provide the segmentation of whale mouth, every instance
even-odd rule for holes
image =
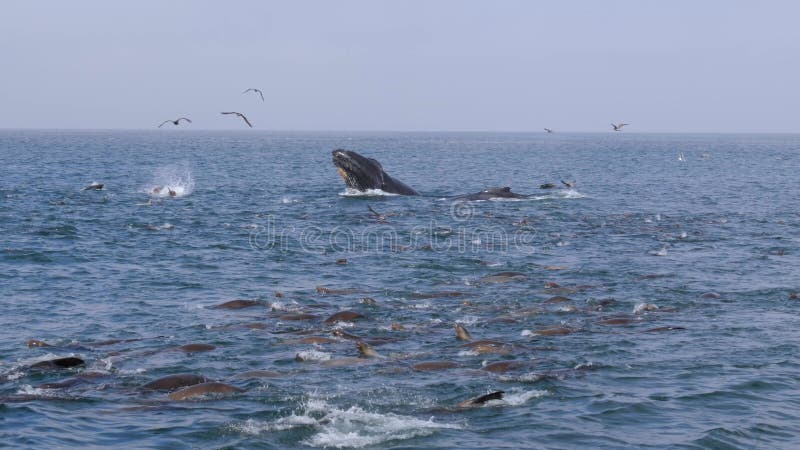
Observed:
[[[382,169],[377,161],[366,158],[354,152],[340,149],[337,149],[332,152],[332,162],[336,167],[339,174],[348,188],[354,189],[360,191],[366,191],[370,189],[380,189],[382,185]]]

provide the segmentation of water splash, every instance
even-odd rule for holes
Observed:
[[[152,182],[144,187],[143,191],[151,196],[160,198],[175,197],[184,197],[190,195],[194,189],[195,183],[191,170],[185,165],[172,165],[160,167],[156,170]]]

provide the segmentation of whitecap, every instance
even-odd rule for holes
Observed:
[[[432,435],[437,429],[459,429],[459,425],[438,423],[431,418],[425,420],[392,413],[381,414],[366,411],[359,407],[353,406],[345,410],[330,408],[325,416],[320,420],[317,432],[300,443],[315,447],[358,448],[369,446],[376,446],[391,441],[410,439],[415,437]]]

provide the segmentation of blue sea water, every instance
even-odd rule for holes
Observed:
[[[6,131],[0,131],[0,436],[0,445],[16,448],[793,448],[800,446],[800,338],[798,262],[800,135],[763,135],[428,133],[303,133],[148,131]],[[420,197],[348,195],[330,159],[334,148],[346,148],[380,160],[386,171],[423,193]],[[176,373],[193,373],[238,387],[244,392],[171,401],[168,391],[143,391],[142,384]],[[532,197],[521,201],[452,202],[447,196],[505,185]],[[82,358],[85,366],[39,371],[33,364],[66,356]],[[459,408],[458,403],[501,389],[505,397],[477,407]],[[497,342],[472,348],[456,338],[454,323],[461,323],[475,339]],[[325,318],[347,309],[365,316],[351,322],[326,323]],[[237,310],[213,307],[234,299],[257,300],[258,305]],[[360,359],[356,341],[368,342],[382,357]],[[541,190],[539,184],[575,180],[575,189]],[[179,347],[193,342],[214,345],[211,351],[183,352]],[[454,362],[451,368],[424,371],[419,362]],[[103,190],[81,190],[92,182],[104,183]],[[51,346],[28,347],[33,338]],[[45,384],[73,380],[62,388]],[[506,271],[517,276],[487,278]]]

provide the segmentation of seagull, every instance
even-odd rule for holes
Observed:
[[[553,130],[548,128],[544,128],[544,130],[548,133],[553,133]]]
[[[230,114],[234,114],[242,118],[248,126],[252,128],[252,124],[249,121],[245,116],[244,114],[237,112],[222,112],[220,113],[226,115]]]
[[[166,120],[159,125],[158,128],[161,128],[164,124],[172,122],[171,123],[176,126],[177,126],[181,120],[184,120],[188,122],[188,123],[192,123],[193,122],[189,119],[184,117],[181,117],[175,120]]]
[[[612,123],[611,126],[613,127],[614,131],[621,131],[621,129],[625,126],[630,124],[625,123],[621,123],[617,124]]]
[[[258,93],[263,101],[264,101],[264,97],[262,91],[259,89],[254,88],[250,88],[243,91],[243,94],[248,93],[246,92],[252,91]]]

